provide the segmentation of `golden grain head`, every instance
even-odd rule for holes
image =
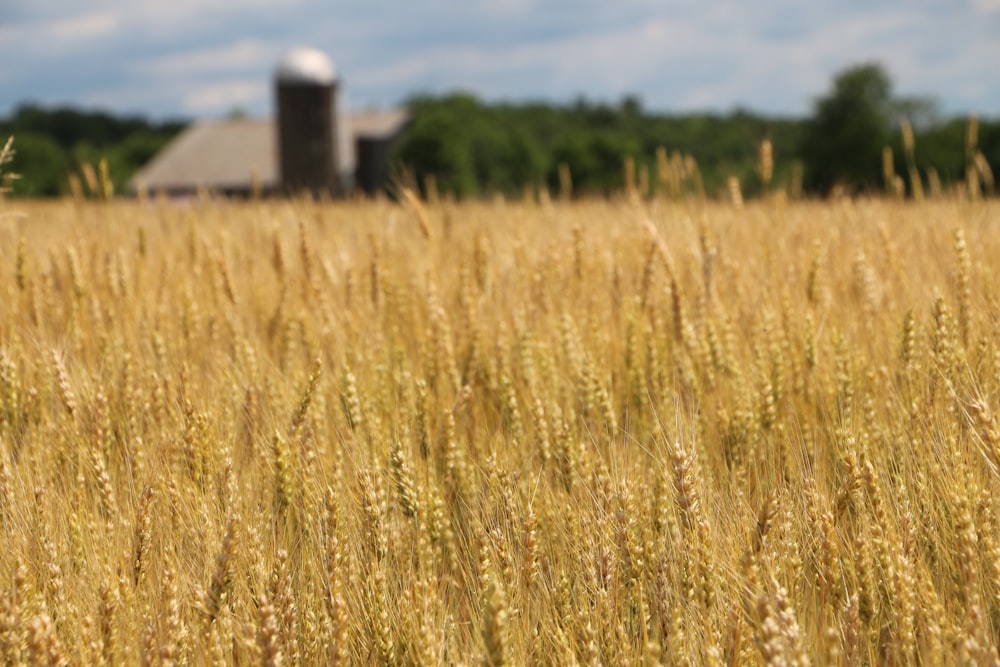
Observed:
[[[83,165],[79,177],[106,201],[19,202],[26,218],[0,217],[0,525],[7,548],[0,554],[0,660],[11,663],[280,664],[705,664],[942,663],[960,648],[972,662],[994,660],[1000,581],[1000,474],[1000,345],[994,260],[1000,253],[993,185],[970,123],[967,196],[944,190],[934,171],[897,173],[886,149],[886,199],[794,201],[775,195],[786,184],[768,141],[760,143],[760,199],[745,197],[735,176],[724,202],[705,201],[696,162],[676,151],[657,150],[653,187],[639,162],[625,167],[630,197],[566,202],[454,202],[404,189],[401,202],[247,202],[136,206],[114,200],[103,169]],[[559,169],[562,194],[570,200],[572,175]]]

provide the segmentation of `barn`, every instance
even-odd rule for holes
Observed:
[[[317,196],[339,196],[359,192],[375,194],[385,186],[391,148],[411,119],[406,109],[364,110],[345,113],[341,107],[341,82],[331,61],[316,49],[294,49],[281,60],[274,74],[275,114],[274,118],[245,118],[205,119],[194,121],[137,172],[128,186],[133,192],[142,191],[173,197],[187,197],[204,190],[232,197],[247,197],[256,193],[264,195],[297,194],[307,191]]]

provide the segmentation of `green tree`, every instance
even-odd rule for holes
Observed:
[[[474,99],[466,95],[455,95],[443,103],[434,104],[426,100],[417,100],[413,102],[414,118],[395,151],[396,160],[412,170],[423,188],[426,176],[433,176],[441,190],[461,196],[476,194],[478,186],[472,152],[472,138],[469,131],[470,123],[480,112],[478,105]]]
[[[67,107],[47,108],[31,104],[23,104],[9,118],[0,118],[0,137],[15,136],[16,148],[16,164],[11,166],[21,177],[14,185],[12,194],[16,196],[54,196],[65,192],[67,175],[85,161],[95,165],[103,158],[107,159],[112,181],[121,189],[131,176],[186,125],[180,121],[152,122],[137,116],[118,117],[106,112],[82,111]]]
[[[543,179],[546,169],[545,157],[532,137],[520,127],[512,126],[494,130],[492,136],[497,137],[489,147],[476,143],[477,172],[482,174],[482,185],[487,192],[515,194],[522,190],[525,185],[537,183]]]
[[[13,183],[12,194],[20,196],[56,196],[65,190],[66,177],[72,164],[70,156],[48,135],[30,132],[15,134],[14,148],[16,153],[10,167],[10,171],[18,174],[20,178]]]
[[[809,120],[804,131],[800,152],[806,168],[805,183],[807,189],[828,194],[835,185],[842,185],[856,191],[876,189],[880,181],[882,149],[891,138],[893,114],[890,78],[880,64],[867,63],[848,68],[835,76],[831,90],[816,102],[813,115]]]

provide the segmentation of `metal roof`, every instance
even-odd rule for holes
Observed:
[[[377,111],[373,110],[353,113],[349,115],[350,128],[355,138],[389,138],[400,132],[411,119],[408,110],[401,108],[394,109]]]
[[[151,191],[192,191],[200,187],[218,190],[233,190],[248,189],[255,178],[263,189],[273,189],[279,185],[277,158],[276,131],[273,119],[223,119],[194,121],[135,174],[130,184],[132,190],[140,185]],[[409,120],[409,114],[404,108],[384,111],[367,111],[349,114],[350,135],[355,139],[391,138],[401,131]],[[353,140],[347,148],[353,157],[355,148]]]
[[[279,64],[276,73],[277,80],[281,82],[290,83],[324,85],[329,85],[335,82],[337,78],[336,69],[331,60],[322,52],[312,48],[296,48],[285,55]]]

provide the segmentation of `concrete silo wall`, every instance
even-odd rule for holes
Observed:
[[[318,84],[309,82],[283,81],[279,79],[277,84],[279,170],[282,189],[291,195],[307,190],[316,195],[324,193],[338,194],[340,189],[339,151],[336,128],[336,84]]]

